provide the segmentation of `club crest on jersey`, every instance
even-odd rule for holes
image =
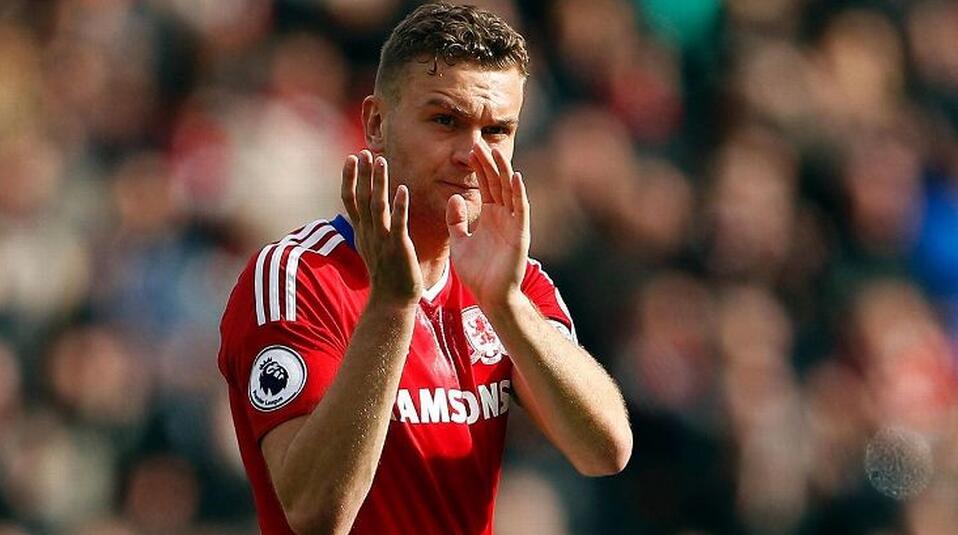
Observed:
[[[298,396],[305,385],[306,379],[306,366],[301,356],[295,351],[287,347],[275,345],[265,348],[258,354],[253,363],[249,384],[249,397],[250,401],[256,409],[265,412],[276,410],[286,405]]]
[[[477,306],[471,306],[462,311],[463,330],[471,348],[470,361],[472,365],[478,362],[488,365],[493,365],[500,361],[505,351],[498,336],[489,321]]]

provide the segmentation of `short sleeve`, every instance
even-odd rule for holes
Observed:
[[[237,294],[248,295],[253,292],[239,292],[241,286],[252,287],[255,276],[245,273],[240,279],[228,306],[221,329],[223,340],[221,351],[226,352],[228,380],[243,400],[243,411],[257,440],[279,424],[299,416],[307,415],[315,408],[334,379],[348,344],[347,328],[342,303],[344,293],[341,280],[337,281],[336,270],[328,266],[318,271],[301,266],[296,275],[295,294],[287,304],[284,291],[277,294],[282,296],[279,317],[271,317],[267,303],[265,317],[255,315],[256,297],[249,299],[237,298]],[[268,301],[270,295],[267,288],[262,299]],[[297,312],[290,314],[286,307],[294,307]]]
[[[574,325],[571,315],[558,289],[538,261],[530,258],[522,284],[522,291],[536,306],[544,317],[561,332],[574,343],[578,343]]]

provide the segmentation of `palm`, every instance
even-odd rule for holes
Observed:
[[[521,177],[513,174],[511,168],[497,150],[493,155],[498,165],[491,168],[492,157],[483,162],[477,162],[477,166],[484,164],[485,170],[477,169],[483,197],[482,211],[475,230],[470,234],[465,231],[465,205],[461,198],[451,199],[447,221],[456,225],[450,225],[451,253],[452,261],[461,280],[473,293],[479,304],[503,301],[510,291],[519,287],[525,270],[530,238],[528,218],[528,203]],[[491,191],[490,184],[499,185],[495,191]]]
[[[486,302],[504,294],[514,285],[521,281],[525,266],[528,248],[528,231],[524,227],[521,220],[502,206],[493,204],[484,204],[477,229],[467,238],[453,239],[451,246],[452,260],[461,279],[472,290],[479,302]]]

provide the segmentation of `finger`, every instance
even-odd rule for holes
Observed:
[[[408,216],[409,194],[407,187],[401,184],[397,189],[392,206],[392,211],[390,221],[390,232],[391,236],[400,237],[405,237],[408,233]]]
[[[470,155],[470,163],[476,175],[483,205],[484,204],[494,203],[495,201],[490,191],[489,183],[476,155],[472,152]]]
[[[494,162],[491,154],[487,146],[483,144],[478,144],[478,151],[477,155],[487,178],[491,195],[497,204],[502,204],[503,200],[502,184],[499,175],[499,170]]]
[[[368,219],[371,190],[372,168],[372,153],[368,150],[363,150],[358,154],[357,181],[356,193],[357,203],[357,213],[359,216],[359,221],[364,221]]]
[[[513,203],[515,207],[515,214],[521,218],[524,228],[528,228],[530,224],[530,207],[526,188],[521,173],[515,172],[512,176],[512,189]]]
[[[446,215],[446,222],[449,234],[452,239],[460,239],[468,236],[468,208],[466,203],[462,196],[457,194],[451,196],[447,202]]]
[[[390,227],[390,218],[388,202],[388,171],[386,159],[382,155],[375,158],[373,166],[371,185],[371,196],[369,208],[370,212],[371,220],[380,230],[385,231]]]
[[[343,169],[341,191],[341,195],[348,217],[354,222],[358,222],[358,212],[356,202],[356,193],[357,171],[358,159],[356,155],[350,154],[346,159]]]
[[[492,151],[493,158],[499,172],[502,200],[502,204],[507,208],[511,214],[514,210],[513,193],[512,182],[514,178],[512,167],[500,150],[495,147]]]
[[[476,157],[476,161],[483,173],[485,173],[487,182],[493,202],[497,204],[501,204],[502,200],[501,183],[498,177],[498,171],[496,168],[491,156],[486,148],[481,144],[476,144],[473,149],[473,153]]]

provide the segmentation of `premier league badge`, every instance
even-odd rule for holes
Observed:
[[[295,351],[287,347],[275,345],[263,349],[255,359],[251,371],[249,385],[249,398],[254,407],[263,412],[268,412],[281,408],[290,402],[302,391],[306,381],[306,368],[302,357]]]
[[[472,306],[462,310],[462,320],[465,336],[471,347],[470,362],[474,364],[479,361],[487,365],[497,364],[505,353],[505,349],[501,343],[491,324],[477,306]]]

